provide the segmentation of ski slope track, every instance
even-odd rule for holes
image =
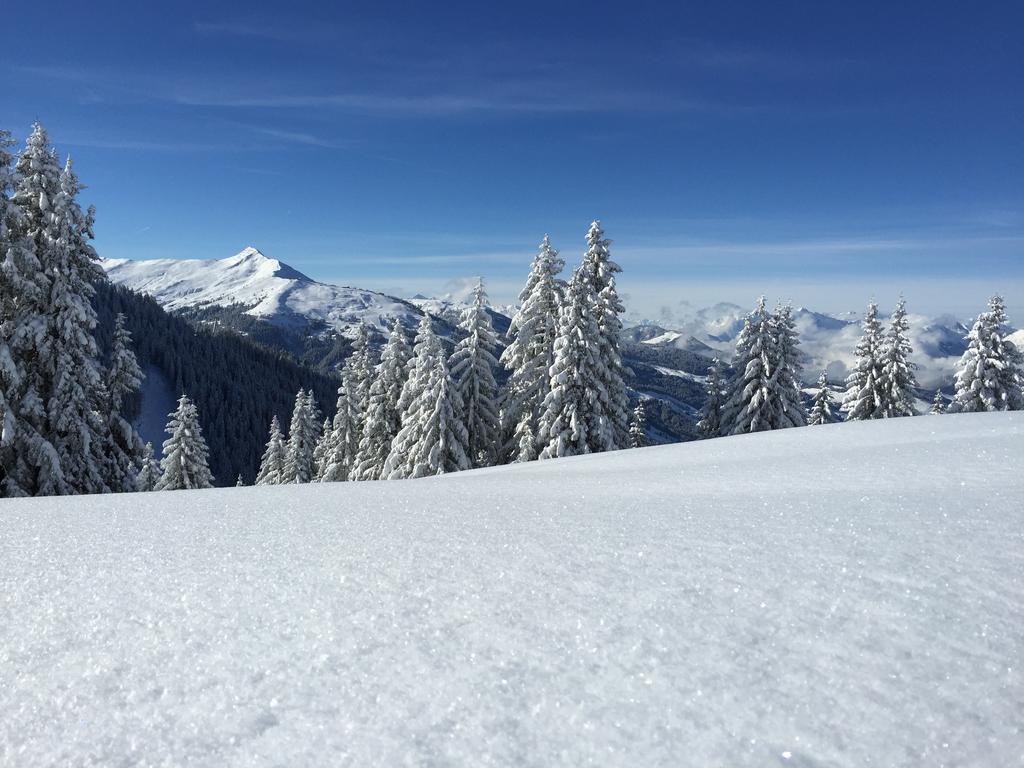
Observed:
[[[981,414],[832,425],[485,470],[417,481],[259,488],[0,502],[0,766],[602,765],[627,766],[1008,766],[1024,761],[1024,424],[1023,414]]]

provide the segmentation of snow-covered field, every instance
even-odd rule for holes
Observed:
[[[1020,414],[984,414],[834,425],[487,470],[428,480],[0,502],[0,766],[143,765],[274,766],[325,765],[1010,766],[1024,761],[1024,421]]]

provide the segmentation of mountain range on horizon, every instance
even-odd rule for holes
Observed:
[[[102,265],[112,282],[148,295],[170,312],[194,313],[213,320],[229,309],[254,320],[296,334],[323,339],[332,336],[352,338],[361,324],[382,335],[398,319],[410,330],[418,323],[424,311],[453,326],[470,294],[470,280],[463,288],[436,298],[418,294],[406,299],[368,289],[320,282],[250,246],[230,257],[214,260],[103,260]],[[716,356],[728,361],[749,309],[724,301],[708,307],[692,308],[668,321],[631,320],[626,322],[628,338],[648,346],[679,349],[710,359]],[[854,348],[860,335],[860,318],[851,314],[835,315],[797,306],[794,315],[805,359],[804,383],[810,385],[824,369],[834,384],[841,385],[854,361]],[[954,366],[965,348],[969,321],[948,314],[935,317],[911,314],[910,334],[920,386],[931,389],[951,386]],[[492,304],[490,309],[499,333],[506,331],[514,306]],[[1024,330],[1013,334],[1018,341],[1024,341]]]

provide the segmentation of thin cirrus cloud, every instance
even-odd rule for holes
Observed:
[[[336,38],[341,31],[335,24],[323,23],[307,25],[258,23],[250,21],[236,20],[227,20],[223,21],[195,21],[191,27],[198,35],[212,37],[234,37],[258,39],[282,42],[303,42]]]
[[[245,126],[256,133],[289,143],[322,148],[337,148],[342,146],[343,142],[326,139],[304,132],[277,129],[269,127],[251,126]]]
[[[454,117],[476,114],[547,114],[627,112],[631,111],[691,113],[700,112],[743,112],[765,108],[755,105],[720,104],[681,96],[667,96],[630,88],[606,89],[599,93],[578,86],[569,78],[559,76],[519,79],[502,78],[500,82],[483,75],[459,82],[422,82],[416,78],[395,77],[383,92],[369,93],[349,89],[302,93],[298,83],[279,82],[273,90],[261,82],[259,88],[243,80],[211,83],[207,77],[202,80],[146,73],[134,74],[69,66],[29,66],[13,67],[16,72],[50,80],[89,85],[89,92],[78,99],[90,103],[167,103],[185,107],[237,109],[324,109],[386,117]]]
[[[498,89],[481,82],[478,88],[453,92],[371,94],[356,92],[311,93],[303,94],[287,93],[254,95],[186,89],[179,89],[171,98],[180,105],[204,107],[293,109],[322,108],[376,115],[424,117],[437,116],[455,116],[479,113],[523,114],[606,112],[626,111],[631,109],[666,112],[703,111],[728,108],[686,98],[670,99],[641,92],[601,94],[599,98],[588,98],[567,94],[568,88],[539,87],[532,89],[535,94],[547,94],[540,97],[522,97],[514,93],[502,93]],[[526,91],[531,88],[523,86],[513,90]]]

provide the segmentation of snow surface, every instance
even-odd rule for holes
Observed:
[[[119,765],[288,766],[318,765],[1019,766],[1024,750],[1024,419],[1021,414],[970,414],[815,427],[463,473],[436,479],[0,502],[0,766]]]
[[[105,260],[101,263],[112,281],[151,296],[168,311],[207,307],[246,306],[248,314],[284,325],[300,324],[310,320],[324,323],[328,329],[354,337],[360,324],[368,324],[386,334],[397,317],[409,328],[417,326],[421,314],[417,308],[399,299],[372,291],[317,282],[278,260],[269,258],[253,247],[249,247],[234,256],[218,260]]]

